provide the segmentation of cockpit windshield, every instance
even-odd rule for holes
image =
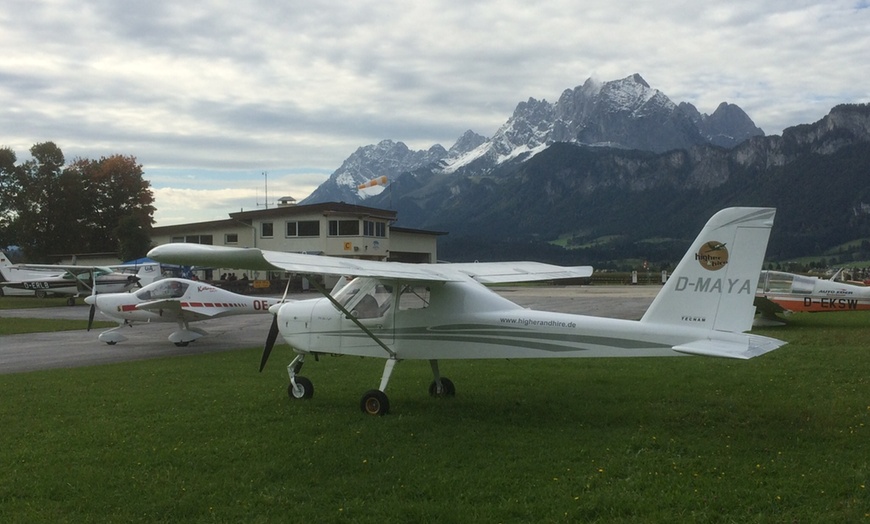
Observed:
[[[778,293],[784,293],[807,294],[812,292],[817,278],[776,271],[762,271],[759,282],[759,290],[765,292]]]
[[[334,296],[337,302],[359,319],[383,317],[393,303],[393,290],[391,286],[387,286],[375,279],[359,277],[353,280],[338,291]]]
[[[136,297],[142,300],[155,300],[171,298],[178,298],[183,297],[188,288],[189,284],[178,280],[170,279],[155,282],[147,286],[136,293]]]

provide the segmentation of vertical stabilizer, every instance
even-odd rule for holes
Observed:
[[[742,332],[751,328],[755,310],[753,303],[758,280],[775,214],[775,208],[737,208],[723,209],[711,217],[641,320],[645,322],[697,327],[721,331]]]
[[[12,276],[8,274],[10,268],[14,267],[13,266],[7,255],[2,251],[0,251],[0,282],[7,282],[12,280]]]

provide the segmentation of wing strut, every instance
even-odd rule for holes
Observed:
[[[350,320],[355,324],[374,341],[388,353],[393,360],[397,357],[396,352],[389,348],[385,343],[363,324],[342,305],[326,290],[324,286],[315,279],[311,278],[309,280],[318,291],[324,296],[340,311]]]

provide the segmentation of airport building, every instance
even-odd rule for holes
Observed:
[[[437,237],[445,233],[431,231],[394,227],[398,212],[344,203],[322,203],[307,205],[296,205],[292,198],[286,197],[276,206],[271,208],[230,213],[229,219],[158,227],[153,228],[151,236],[154,245],[179,242],[235,247],[255,247],[265,250],[326,255],[361,259],[418,263],[433,263],[437,261]]]

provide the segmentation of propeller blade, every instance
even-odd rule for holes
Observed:
[[[87,331],[90,331],[92,326],[95,314],[95,310],[96,308],[95,303],[91,304],[89,312]]]
[[[262,372],[269,357],[276,340],[279,333],[277,315],[274,315],[267,338],[261,360],[259,371]]]

